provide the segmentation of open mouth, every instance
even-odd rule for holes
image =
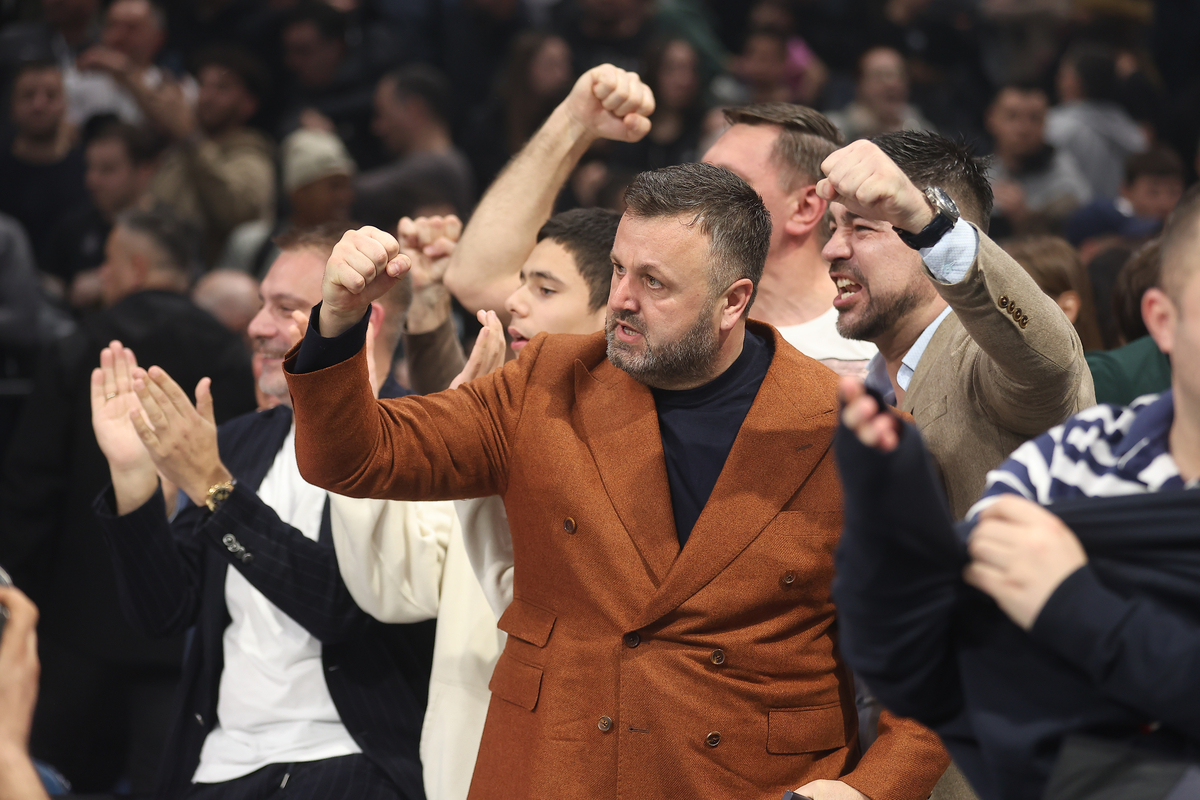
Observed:
[[[847,278],[837,278],[835,282],[838,292],[837,301],[846,301],[861,291],[864,287]]]
[[[518,352],[529,342],[529,338],[520,333],[517,329],[510,327],[508,331],[511,340],[510,349],[514,352]]]

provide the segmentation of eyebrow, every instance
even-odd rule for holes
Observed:
[[[533,278],[541,278],[541,279],[554,281],[559,283],[563,283],[562,279],[550,272],[545,270],[535,270],[525,275],[526,279]]]
[[[270,295],[270,299],[275,302],[281,304],[291,304],[302,308],[307,307],[311,308],[311,305],[304,299],[294,295],[289,294],[285,292],[277,292]]]

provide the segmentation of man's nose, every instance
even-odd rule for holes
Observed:
[[[826,243],[822,250],[822,256],[827,262],[831,263],[838,260],[849,258],[852,254],[848,242],[847,237],[840,228],[835,230]]]
[[[638,308],[638,303],[633,293],[630,274],[620,276],[614,275],[610,294],[609,307],[615,310],[628,310],[636,312]]]
[[[273,321],[265,306],[258,311],[249,324],[247,330],[247,334],[253,338],[272,338],[277,334],[278,328]]]

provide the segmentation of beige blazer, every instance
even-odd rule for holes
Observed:
[[[955,284],[940,283],[927,269],[927,274],[953,311],[940,325],[918,364],[900,408],[911,414],[938,466],[955,518],[963,517],[983,490],[987,471],[996,467],[1020,444],[1060,423],[1073,414],[1095,404],[1094,389],[1081,344],[1072,325],[1053,299],[1044,294],[1031,277],[984,233],[980,232],[977,258],[962,281]]]

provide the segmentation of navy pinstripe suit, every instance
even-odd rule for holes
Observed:
[[[254,494],[274,460],[290,428],[293,413],[285,406],[233,419],[218,430],[221,457],[239,484],[215,515],[191,503],[168,525],[161,491],[139,509],[118,518],[110,488],[96,500],[96,508],[117,573],[123,610],[133,625],[151,636],[175,635],[195,627],[186,651],[178,714],[167,747],[156,795],[177,798],[188,790],[205,738],[214,725],[223,660],[222,634],[231,620],[225,602],[226,569],[231,565],[271,601],[321,642],[327,687],[344,724],[367,758],[390,778],[404,800],[424,800],[418,745],[428,690],[434,622],[385,626],[357,608],[340,576],[333,547],[327,502],[318,540],[314,542],[284,522]]]

